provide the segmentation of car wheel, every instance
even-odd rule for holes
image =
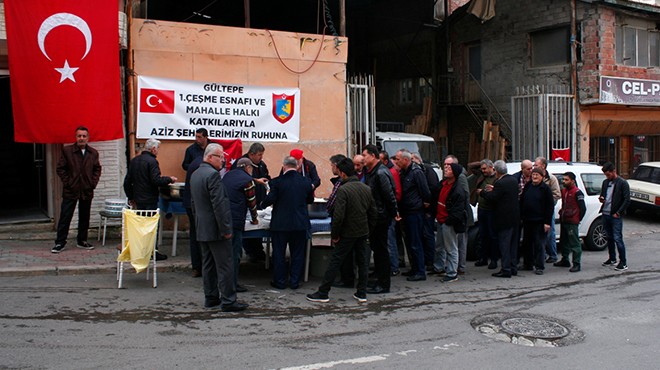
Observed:
[[[638,208],[633,204],[635,202],[630,202],[628,207],[626,211],[626,214],[631,215],[635,214]]]
[[[607,249],[607,235],[604,229],[602,218],[599,218],[594,221],[590,227],[585,240],[585,244],[588,250],[601,251]]]

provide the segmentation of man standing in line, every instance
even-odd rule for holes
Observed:
[[[158,209],[159,187],[164,186],[177,181],[177,178],[173,176],[161,176],[159,164],[156,158],[159,150],[160,141],[151,138],[146,141],[144,149],[141,155],[137,156],[130,161],[127,174],[124,180],[123,186],[130,203],[135,209],[142,210],[154,210]],[[167,256],[156,251],[156,260],[167,260]]]
[[[497,236],[494,227],[494,203],[485,199],[480,192],[484,190],[489,185],[493,185],[496,180],[496,176],[493,163],[490,159],[483,159],[480,163],[480,168],[482,175],[481,181],[476,184],[478,199],[478,212],[479,230],[481,245],[479,260],[475,262],[475,266],[488,266],[489,269],[496,269],[499,256],[499,248],[497,242]]]
[[[518,181],[519,187],[519,195],[521,195],[525,187],[531,180],[531,175],[533,167],[533,161],[526,159],[521,162],[521,170],[512,175]]]
[[[376,224],[370,229],[369,240],[370,247],[373,252],[376,280],[376,285],[368,289],[366,293],[373,294],[389,293],[390,289],[391,277],[390,258],[388,248],[388,229],[393,219],[400,219],[395,194],[395,185],[394,180],[389,170],[382,164],[378,158],[378,148],[374,145],[370,144],[364,147],[362,155],[364,158],[366,169],[366,184],[370,187],[377,211]]]
[[[432,270],[435,257],[436,244],[435,231],[435,224],[437,208],[437,205],[435,201],[438,198],[440,186],[440,181],[434,168],[429,164],[425,164],[420,154],[416,152],[412,153],[412,161],[419,165],[424,173],[431,196],[429,205],[425,204],[423,234],[423,243],[425,259],[425,265],[428,270]]]
[[[603,182],[599,199],[602,204],[601,211],[603,215],[603,223],[607,238],[609,258],[601,265],[606,266],[616,266],[614,270],[621,271],[628,270],[625,246],[622,235],[623,221],[623,216],[630,202],[630,192],[628,182],[619,176],[614,166],[611,162],[607,162],[603,165],[602,170],[606,177]],[[617,250],[619,255],[619,263],[616,265],[616,256]]]
[[[203,128],[196,129],[195,138],[195,142],[188,147],[185,152],[184,158],[182,164],[182,168],[187,171],[189,166],[196,157],[202,157],[205,149],[210,142],[208,138],[208,133],[207,129]]]
[[[339,276],[340,277],[339,281],[333,283],[333,287],[354,289],[355,285],[354,256],[354,251],[350,251],[341,265]],[[330,217],[332,217],[337,192],[342,183],[340,173],[337,166],[339,162],[347,157],[341,154],[337,154],[330,157],[331,172],[336,176],[330,179],[330,180],[333,185],[333,188],[326,204],[326,208]]]
[[[342,184],[337,190],[331,227],[331,239],[335,246],[327,269],[319,289],[315,292],[306,296],[307,300],[314,302],[329,302],[328,294],[343,260],[354,250],[358,271],[358,283],[356,292],[352,297],[362,304],[367,301],[366,290],[367,286],[369,257],[367,246],[367,237],[375,224],[377,213],[371,189],[360,182],[354,174],[354,166],[350,159],[345,158],[337,164]]]
[[[270,182],[270,191],[262,203],[262,208],[273,205],[270,227],[273,250],[273,280],[270,285],[278,289],[284,289],[288,283],[290,289],[297,289],[304,271],[305,253],[308,232],[311,228],[307,205],[314,202],[313,188],[309,179],[297,172],[298,163],[295,158],[288,156],[283,159],[283,174]],[[287,245],[289,246],[290,258],[290,268],[287,268],[285,259]]]
[[[251,218],[251,224],[255,225],[258,224],[258,218],[255,191],[255,184],[251,175],[253,168],[251,162],[248,158],[239,158],[237,162],[236,168],[232,169],[223,177],[222,181],[226,189],[227,195],[230,201],[233,228],[232,231],[232,240],[234,268],[233,278],[235,286],[236,292],[246,292],[248,289],[238,283],[238,279],[243,243],[243,234],[245,227],[246,215],[249,209]]]
[[[191,183],[192,208],[195,215],[197,238],[201,248],[203,259],[203,283],[205,299],[205,307],[210,308],[220,305],[222,311],[227,312],[244,311],[249,305],[237,301],[235,287],[233,279],[233,264],[231,240],[232,236],[232,219],[229,200],[219,174],[224,162],[223,146],[213,143],[207,146],[203,155],[204,161],[192,175]]]
[[[255,142],[249,147],[248,152],[241,157],[250,159],[253,167],[252,176],[256,186],[255,192],[257,207],[260,207],[261,202],[266,198],[266,189],[268,181],[270,181],[270,177],[266,163],[262,161],[265,150],[265,148],[261,143]],[[245,239],[243,247],[248,257],[251,262],[257,262],[265,260],[266,257],[264,252],[262,240],[258,239]],[[231,169],[235,169],[238,162],[238,159],[232,164]]]
[[[469,202],[470,191],[467,179],[467,172],[464,168],[461,173],[456,175],[459,187],[464,193],[466,201],[465,202],[465,207],[467,214],[467,227],[474,226],[474,218],[472,209]],[[461,275],[465,273],[467,254],[467,245],[468,239],[467,228],[466,231],[458,233],[458,251],[459,257],[458,270],[458,274]],[[452,163],[460,165],[459,161],[456,156],[450,154],[445,158],[444,163],[445,166]]]
[[[356,154],[353,158],[353,159],[355,174],[362,183],[366,182],[365,181],[365,177],[364,164],[364,158],[361,154]]]
[[[552,174],[547,171],[547,159],[543,157],[536,157],[533,168],[542,168],[544,173],[544,177],[543,181],[548,185],[552,192],[555,206],[561,196],[561,192],[557,178]],[[547,235],[546,250],[548,257],[545,262],[548,263],[553,263],[558,261],[557,253],[555,225],[554,208],[553,209],[553,215],[550,226],[550,230]]]
[[[513,275],[517,275],[517,253],[519,241],[519,227],[520,217],[518,193],[518,184],[516,180],[513,176],[507,174],[507,167],[505,161],[499,160],[494,163],[497,179],[494,185],[489,185],[479,193],[486,199],[493,201],[494,207],[494,226],[497,232],[498,244],[500,248],[501,262],[501,270],[491,275],[495,277],[509,278]]]
[[[534,270],[536,275],[543,275],[545,266],[545,250],[546,236],[550,228],[551,219],[554,215],[554,202],[550,188],[543,181],[544,171],[539,167],[532,169],[532,182],[525,187],[520,199],[520,212],[523,225],[523,241],[521,250],[523,254],[523,269],[529,271]]]
[[[562,251],[562,259],[558,262],[554,263],[554,266],[561,267],[570,267],[569,272],[577,272],[581,270],[581,258],[582,250],[578,231],[579,225],[586,213],[586,206],[583,193],[576,185],[576,175],[572,172],[565,172],[562,178],[562,181],[564,186],[562,190],[562,207],[559,212],[561,227],[560,232],[560,236]],[[572,267],[568,257],[572,254]]]
[[[51,250],[52,253],[60,253],[65,247],[72,218],[77,203],[79,208],[78,216],[77,247],[88,251],[95,248],[87,242],[91,205],[95,189],[99,181],[102,169],[97,151],[88,145],[89,133],[86,127],[80,126],[75,130],[76,144],[62,147],[62,154],[57,164],[56,171],[63,184],[63,188],[61,210],[57,230],[55,245]]]
[[[379,152],[379,159],[383,165],[384,165],[389,169],[391,169],[394,165],[390,159],[388,151],[382,150]]]
[[[396,153],[398,165],[401,169],[402,197],[399,207],[399,211],[404,223],[406,246],[409,250],[411,258],[411,268],[409,272],[405,273],[408,281],[421,281],[426,280],[426,275],[422,240],[424,216],[424,203],[430,203],[430,191],[428,187],[426,179],[420,167],[412,161],[412,156],[409,151],[402,149]]]
[[[452,282],[458,279],[457,272],[459,260],[458,251],[458,233],[465,232],[467,223],[467,216],[465,207],[466,197],[465,193],[458,183],[457,179],[458,175],[462,173],[463,169],[460,165],[453,163],[444,166],[444,177],[441,185],[437,202],[437,208],[438,234],[435,247],[437,252],[434,267],[439,272],[444,273],[443,282]],[[440,249],[445,252],[439,253]]]

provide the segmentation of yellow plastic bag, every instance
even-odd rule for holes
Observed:
[[[158,212],[153,216],[149,217],[137,215],[134,211],[128,210],[124,210],[124,231],[124,238],[125,244],[123,250],[116,260],[119,262],[130,262],[135,269],[137,273],[144,271],[149,265],[155,245],[160,216]]]

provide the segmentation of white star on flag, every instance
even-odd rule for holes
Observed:
[[[80,68],[76,67],[70,67],[68,63],[68,60],[65,60],[64,66],[61,68],[54,68],[57,72],[61,74],[60,82],[61,84],[64,80],[69,79],[76,83],[75,78],[73,74]]]

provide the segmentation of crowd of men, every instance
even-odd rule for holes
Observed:
[[[444,283],[454,282],[466,271],[467,231],[474,223],[472,205],[477,207],[481,245],[475,266],[496,270],[491,276],[502,278],[516,276],[519,270],[529,270],[542,276],[546,264],[568,268],[572,273],[581,271],[581,246],[577,228],[586,211],[584,195],[576,185],[575,173],[563,173],[561,190],[555,176],[547,171],[547,160],[542,157],[522,161],[520,171],[510,176],[505,162],[486,159],[463,168],[454,155],[444,158],[441,180],[431,165],[424,163],[420,154],[401,149],[392,156],[373,145],[367,145],[352,159],[340,154],[330,157],[333,188],[327,200],[327,211],[331,218],[331,240],[334,248],[327,270],[317,291],[306,296],[312,302],[328,302],[331,287],[356,289],[353,297],[359,302],[366,302],[368,294],[390,293],[392,277],[401,274],[410,282],[426,280],[429,274],[439,275]],[[257,210],[272,206],[270,231],[273,248],[273,278],[270,285],[278,289],[298,289],[303,272],[305,247],[311,228],[307,205],[314,201],[314,192],[321,182],[315,164],[304,157],[302,149],[293,149],[283,160],[280,175],[272,180],[263,159],[265,148],[261,143],[253,143],[246,154],[234,162],[227,172],[223,147],[209,141],[207,130],[197,129],[195,142],[187,148],[182,165],[187,174],[183,202],[190,219],[190,252],[194,278],[202,276],[206,307],[220,306],[223,311],[243,311],[248,305],[238,301],[236,293],[248,290],[237,281],[243,248],[254,259],[264,254],[261,239],[242,239],[247,216],[252,224],[258,224]],[[61,252],[64,248],[73,210],[79,201],[78,248],[94,249],[87,241],[90,203],[101,172],[97,151],[87,145],[89,133],[85,127],[76,129],[76,144],[64,148],[57,172],[64,184],[62,212],[53,254]],[[600,198],[605,230],[608,236],[609,259],[602,264],[622,271],[628,268],[622,235],[622,219],[629,202],[628,184],[608,161],[602,168],[605,175]],[[131,205],[140,210],[157,210],[160,187],[177,181],[176,177],[162,175],[156,158],[160,144],[158,140],[148,139],[142,153],[131,160],[124,183],[124,189]],[[554,230],[554,210],[559,198],[563,204],[559,211],[561,226],[561,260],[557,253]],[[374,262],[374,272],[369,274],[371,255]],[[401,273],[407,259],[409,270]],[[167,258],[156,251],[158,260]],[[291,257],[286,261],[287,246]]]

